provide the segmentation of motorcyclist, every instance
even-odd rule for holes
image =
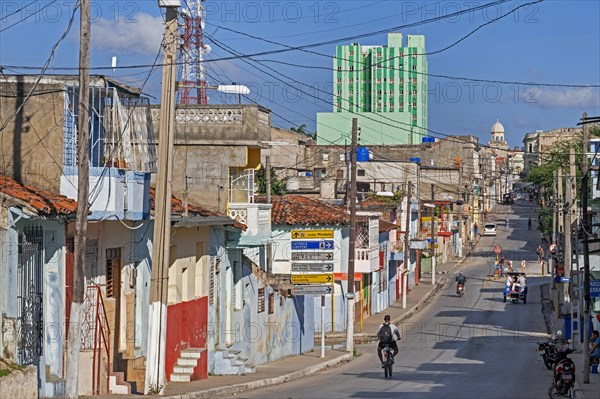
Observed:
[[[458,285],[462,285],[464,290],[466,291],[466,280],[467,280],[462,271],[460,271],[458,275],[455,278],[456,283],[457,281],[457,293],[458,291]]]
[[[378,356],[382,366],[382,368],[384,367],[382,351],[388,344],[393,351],[393,357],[395,357],[399,350],[396,341],[401,339],[400,333],[396,326],[390,322],[391,318],[390,315],[384,315],[384,323],[380,325],[378,329],[376,334],[379,340],[377,351]]]

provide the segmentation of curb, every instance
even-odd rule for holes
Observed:
[[[309,375],[314,374],[322,370],[339,364],[345,361],[350,361],[353,357],[353,353],[346,353],[342,355],[319,364],[307,367],[301,370],[286,374],[281,376],[269,378],[242,383],[213,388],[201,391],[189,393],[182,395],[166,396],[161,398],[168,399],[200,399],[213,397],[219,395],[233,394],[249,390],[274,385],[278,385],[293,380]]]
[[[446,283],[446,277],[439,280],[441,281],[436,282],[436,286],[431,289],[420,301],[405,313],[392,321],[393,324],[398,324],[414,315],[420,308],[428,303],[433,297]],[[375,334],[371,333],[355,333],[353,338],[376,338]],[[330,335],[326,334],[326,338],[343,338],[347,337],[345,333],[338,332]]]

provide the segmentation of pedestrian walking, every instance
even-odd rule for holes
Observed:
[[[532,224],[532,220],[530,216],[528,219],[528,230],[531,230]]]
[[[474,236],[477,237],[478,233],[478,225],[476,222],[473,227],[474,231]]]

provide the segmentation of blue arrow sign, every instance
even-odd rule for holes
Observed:
[[[590,280],[590,297],[600,297],[600,280]]]
[[[334,250],[334,240],[322,240],[320,241],[292,241],[292,250],[304,250],[308,249],[323,250]]]

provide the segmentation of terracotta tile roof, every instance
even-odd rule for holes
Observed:
[[[363,209],[393,209],[397,208],[398,204],[392,203],[389,199],[385,200],[378,198],[369,198],[363,201],[362,201],[357,204],[358,208]]]
[[[188,204],[188,214],[195,216],[209,217],[214,216],[226,216],[215,212],[211,211],[196,205]],[[185,209],[182,200],[172,195],[171,206],[171,210],[173,214],[183,214]],[[150,202],[151,210],[154,211],[155,207],[155,198],[156,192],[155,187],[150,187]],[[234,226],[241,229],[245,231],[247,228],[247,226],[235,220]]]
[[[319,200],[313,199],[299,195],[287,195],[283,196],[272,196],[272,223],[283,225],[349,225],[349,215],[344,207],[337,206],[328,204]]]
[[[398,225],[393,223],[388,222],[384,220],[380,219],[379,222],[379,231],[380,233],[384,232],[388,232],[394,229],[401,229],[401,226]]]
[[[8,177],[0,175],[0,192],[3,196],[8,197],[13,206],[24,208],[39,215],[47,216],[70,215],[76,213],[77,205],[76,201],[56,193],[28,185],[21,184]]]

